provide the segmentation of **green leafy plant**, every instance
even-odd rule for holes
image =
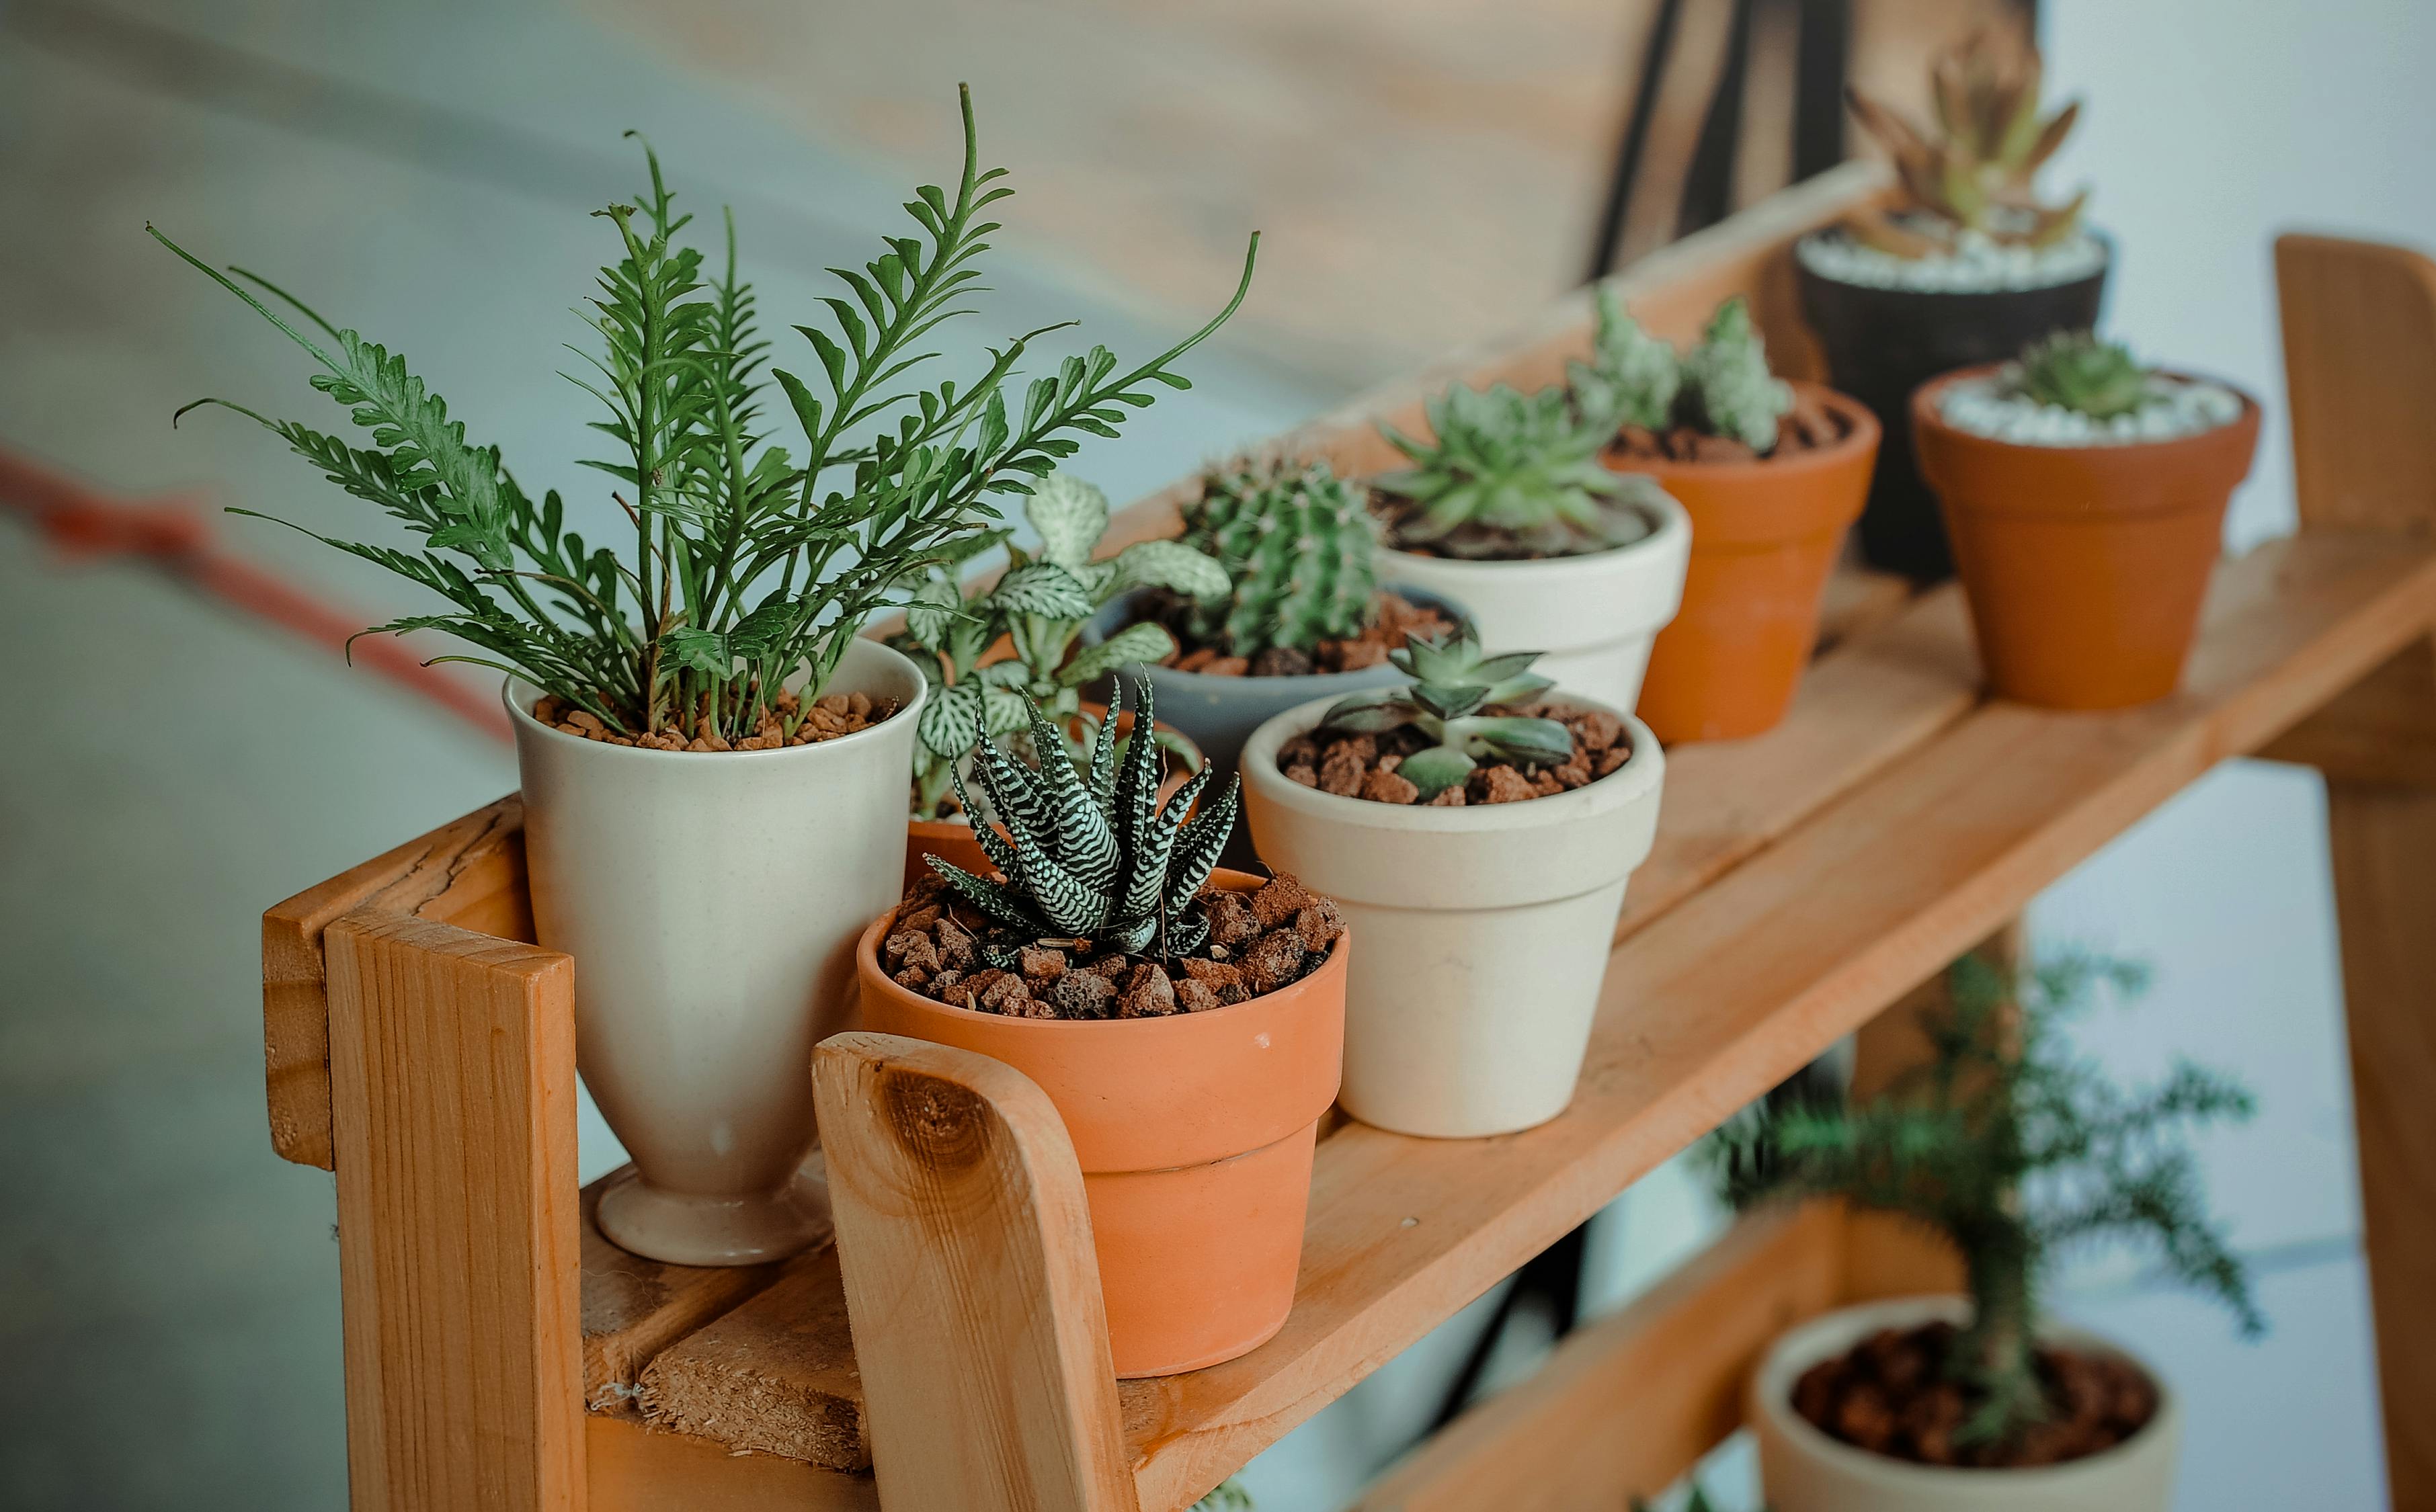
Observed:
[[[1183,508],[1183,543],[1216,560],[1233,581],[1230,594],[1204,601],[1192,617],[1189,630],[1202,644],[1224,645],[1231,654],[1251,657],[1273,646],[1309,652],[1319,640],[1349,638],[1363,629],[1378,588],[1373,524],[1359,490],[1337,477],[1325,462],[1279,461],[1241,465],[1205,477],[1200,499]]]
[[[2102,422],[2137,411],[2150,397],[2150,372],[2122,344],[2099,340],[2092,332],[2061,332],[2029,347],[2021,358],[2016,385],[2020,393],[2042,404],[2057,406]]]
[[[1119,758],[1112,717],[1100,726],[1086,769],[1056,759],[1030,766],[1007,753],[976,721],[973,769],[1007,834],[978,824],[972,832],[1004,880],[986,879],[933,856],[928,861],[953,890],[1022,939],[1065,936],[1166,962],[1190,955],[1207,942],[1210,923],[1197,897],[1232,829],[1240,798],[1236,778],[1198,815],[1192,811],[1210,772],[1199,771],[1162,805],[1158,800],[1160,762],[1155,744],[1138,740]],[[1029,718],[1036,750],[1055,750],[1057,736],[1035,705]],[[1137,720],[1145,725],[1153,720],[1153,695],[1146,681],[1140,687]],[[960,798],[972,809],[960,771],[950,773]]]
[[[2175,1136],[2215,1121],[2247,1118],[2253,1099],[2236,1084],[2185,1063],[2157,1088],[2130,1094],[2069,1053],[2056,1026],[2104,983],[2134,991],[2146,977],[2136,966],[2075,955],[2014,975],[1970,956],[1949,972],[1950,1010],[1923,1016],[1935,1054],[1881,1096],[1854,1106],[1808,1101],[1751,1108],[1720,1130],[1708,1147],[1728,1200],[1739,1207],[1779,1197],[1832,1196],[1908,1217],[1944,1237],[1964,1262],[1973,1313],[1946,1365],[1975,1405],[1957,1442],[2008,1443],[2047,1412],[2033,1355],[2041,1280],[2059,1251],[2101,1240],[2146,1241],[2170,1276],[2225,1304],[2248,1334],[2263,1328],[2242,1264],[2205,1216],[2196,1165]]]
[[[1627,311],[1620,292],[1611,285],[1601,285],[1596,293],[1592,361],[1570,364],[1568,378],[1578,407],[1585,415],[1612,415],[1615,425],[1661,430],[1672,426],[1683,376],[1673,345],[1644,331]]]
[[[1254,1512],[1255,1504],[1248,1492],[1236,1480],[1226,1481],[1193,1504],[1190,1512]]]
[[[1656,487],[1645,478],[1610,472],[1597,459],[1617,428],[1611,415],[1581,413],[1565,388],[1554,387],[1530,395],[1500,383],[1484,391],[1455,384],[1427,404],[1432,442],[1419,442],[1382,423],[1381,434],[1415,465],[1373,479],[1373,489],[1391,500],[1390,530],[1397,542],[1460,558],[1575,555],[1610,549],[1645,538],[1655,527],[1644,502]]]
[[[2002,43],[1992,30],[1982,30],[1939,55],[1930,68],[1935,129],[1922,130],[1892,109],[1853,87],[1847,96],[1855,119],[1891,156],[1904,195],[1900,204],[1857,215],[1845,223],[1855,238],[1898,256],[1916,258],[1952,252],[1967,232],[2001,244],[2044,246],[2063,240],[2079,230],[2086,192],[2059,206],[2043,203],[2035,197],[2034,177],[2066,139],[2079,113],[2078,101],[2050,113],[2041,113],[2042,60],[2035,48]]]
[[[1051,326],[993,348],[977,377],[918,386],[908,375],[935,356],[923,345],[974,294],[1004,169],[980,168],[969,95],[964,96],[964,171],[952,195],[926,185],[905,205],[918,235],[888,237],[888,252],[858,270],[836,269],[845,296],[826,299],[831,326],[796,325],[818,360],[822,389],[769,363],[751,286],[740,277],[730,217],[722,270],[710,273],[649,149],[649,193],[599,212],[619,242],[584,315],[599,340],[578,383],[601,401],[614,455],[586,464],[607,474],[633,548],[623,556],[567,529],[567,508],[554,490],[536,500],[392,350],[332,323],[258,274],[217,270],[155,230],[153,235],[296,342],[321,368],[309,380],[370,436],[369,448],[223,399],[201,399],[261,423],[347,493],[391,514],[422,541],[417,550],[317,537],[432,589],[450,607],[376,626],[381,633],[439,628],[476,648],[461,659],[513,673],[625,736],[674,742],[690,735],[748,733],[799,669],[808,707],[867,617],[936,568],[954,565],[1000,512],[993,496],[1025,493],[1088,435],[1110,436],[1161,387],[1190,387],[1172,368],[1241,304],[1258,247],[1255,235],[1235,296],[1211,322],[1150,361],[1124,371],[1105,346],[1072,357],[1010,399],[1018,360]],[[774,443],[767,405],[774,385],[801,433],[801,451]]]
[[[1601,289],[1592,362],[1571,366],[1570,382],[1578,409],[1586,418],[1614,413],[1617,425],[1661,431],[1681,424],[1712,435],[1732,439],[1764,455],[1777,446],[1780,418],[1794,407],[1792,388],[1773,375],[1747,301],[1737,294],[1719,304],[1697,345],[1679,358],[1669,344],[1642,331],[1610,287]]]
[[[1419,791],[1416,802],[1426,803],[1445,789],[1464,782],[1484,756],[1522,765],[1561,764],[1573,756],[1572,733],[1558,721],[1539,717],[1488,714],[1487,709],[1530,698],[1553,686],[1552,680],[1526,670],[1540,652],[1528,651],[1484,657],[1475,632],[1468,626],[1440,640],[1416,639],[1390,654],[1391,663],[1416,680],[1411,686],[1363,690],[1330,706],[1314,733],[1377,734],[1412,724],[1437,743],[1406,756],[1395,770]]]

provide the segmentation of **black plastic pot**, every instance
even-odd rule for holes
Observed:
[[[2032,288],[1968,293],[1886,288],[1847,284],[1819,275],[1795,257],[1803,313],[1821,342],[1834,387],[1856,397],[1877,416],[1884,430],[1869,500],[1857,529],[1863,556],[1868,565],[1929,583],[1954,576],[1954,561],[1936,497],[1920,476],[1912,441],[1908,404],[1913,391],[1929,379],[1956,369],[2016,357],[2027,344],[2059,331],[2091,329],[2097,324],[2108,267],[2075,281]]]

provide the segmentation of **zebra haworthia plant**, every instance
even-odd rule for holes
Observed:
[[[933,856],[928,862],[949,886],[991,919],[1022,938],[1075,938],[1162,962],[1191,955],[1207,943],[1210,921],[1196,900],[1233,827],[1239,800],[1235,779],[1197,816],[1192,810],[1210,773],[1205,767],[1162,805],[1157,793],[1161,763],[1152,741],[1132,740],[1120,759],[1113,715],[1099,727],[1086,771],[1055,759],[1032,768],[1006,752],[976,719],[974,770],[1007,833],[978,824],[972,833],[1004,879],[987,879]],[[1033,739],[1041,750],[1055,750],[1056,733],[1035,705],[1029,712]],[[1146,725],[1153,718],[1152,695],[1146,681],[1140,687],[1137,720]],[[959,796],[972,808],[961,773],[952,773]]]
[[[1413,686],[1365,690],[1339,701],[1324,714],[1318,732],[1377,734],[1412,724],[1437,743],[1406,756],[1395,770],[1418,790],[1418,802],[1425,803],[1468,777],[1483,756],[1524,765],[1563,764],[1573,754],[1573,735],[1562,722],[1542,717],[1487,714],[1485,710],[1533,697],[1554,686],[1551,680],[1527,669],[1541,652],[1522,652],[1484,657],[1475,633],[1469,626],[1441,640],[1416,639],[1390,654],[1391,663],[1416,680]]]

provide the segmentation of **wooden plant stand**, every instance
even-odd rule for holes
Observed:
[[[2436,265],[2393,249],[2291,236],[2277,248],[2304,530],[2220,566],[2182,693],[2117,715],[2059,715],[1985,700],[1960,597],[1853,575],[1836,582],[1827,646],[1784,725],[1764,739],[1675,750],[1657,848],[1632,882],[1579,1095],[1566,1116],[1517,1137],[1431,1142],[1341,1121],[1320,1146],[1296,1308],[1279,1337],[1239,1362],[1169,1380],[1113,1382],[1078,1175],[1061,1123],[1035,1086],[1006,1067],[957,1051],[857,1034],[828,1041],[815,1066],[838,1243],[770,1268],[699,1271],[636,1260],[600,1239],[577,1184],[571,959],[532,945],[516,800],[507,799],[277,906],[265,916],[266,1034],[272,1135],[283,1156],[337,1172],[351,1478],[357,1512],[721,1512],[887,1506],[894,1512],[1175,1512],[1843,1034],[1862,1030],[1865,1080],[1912,1056],[1905,1001],[2081,860],[2228,756],[2257,753],[2326,772],[2394,1507],[2436,1512]],[[1636,1304],[1575,1334],[1533,1379],[1476,1408],[1386,1475],[1361,1505],[1385,1509],[1610,1508],[1664,1486],[1737,1425],[1740,1381],[1773,1332],[1838,1302],[1951,1283],[1948,1262],[1890,1228],[1821,1208],[1750,1218]],[[1792,304],[1788,243],[1884,187],[1858,165],[1819,178],[1642,262],[1620,282],[1647,325],[1684,339],[1726,294],[1749,293],[1784,367],[1817,369]],[[1588,299],[1575,296],[1526,338],[1356,405],[1286,441],[1357,476],[1389,461],[1369,423],[1417,424],[1420,397],[1450,377],[1544,385],[1588,345]],[[1181,485],[1133,508],[1109,545],[1171,530]]]

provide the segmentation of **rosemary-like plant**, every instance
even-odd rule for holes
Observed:
[[[295,341],[319,364],[310,380],[370,436],[368,447],[219,398],[201,399],[259,422],[346,492],[393,516],[423,542],[413,551],[307,533],[416,582],[448,601],[446,611],[395,618],[375,631],[445,630],[476,650],[444,657],[509,671],[625,736],[656,743],[747,734],[799,670],[808,709],[867,617],[924,578],[986,547],[999,495],[1025,494],[1088,434],[1114,436],[1128,412],[1154,403],[1156,386],[1190,387],[1172,366],[1233,314],[1249,285],[1257,233],[1233,298],[1211,322],[1150,361],[1125,371],[1100,346],[1009,396],[1018,359],[1048,326],[993,348],[977,377],[921,386],[908,375],[936,356],[924,345],[974,292],[1004,169],[980,167],[969,92],[962,96],[965,163],[953,195],[924,185],[905,207],[917,228],[860,270],[834,269],[847,295],[825,299],[831,326],[796,325],[820,365],[813,381],[770,367],[751,287],[739,274],[732,216],[720,271],[679,238],[688,226],[648,148],[649,190],[638,204],[601,209],[620,244],[583,316],[599,339],[579,384],[602,401],[614,455],[586,463],[608,475],[634,544],[623,555],[570,530],[559,492],[533,498],[393,351],[326,320],[259,274],[214,269],[156,230],[152,235]],[[775,443],[765,407],[774,383],[802,436],[801,451]]]
[[[2185,1063],[2155,1089],[2126,1093],[2067,1051],[2055,1026],[2103,983],[2133,991],[2146,980],[2139,966],[2075,955],[2012,975],[1973,955],[1949,971],[1950,1009],[1923,1016],[1935,1055],[1882,1095],[1859,1105],[1801,1101],[1749,1109],[1720,1130],[1707,1147],[1727,1199],[1738,1207],[1778,1197],[1835,1196],[1917,1221],[1945,1238],[1964,1261],[1973,1313],[1946,1366],[1975,1404],[1956,1441],[2004,1444],[2044,1416],[2046,1405],[2033,1356],[2042,1278],[2060,1250],[2100,1240],[2148,1243],[2170,1277],[2225,1304],[2247,1335],[2263,1329],[2242,1262],[2206,1217],[2196,1164],[2175,1136],[2211,1121],[2249,1117],[2253,1101],[2236,1083]]]

